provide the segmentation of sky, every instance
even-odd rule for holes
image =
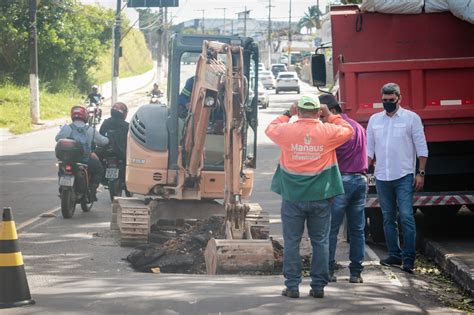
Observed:
[[[270,1],[272,6],[272,20],[283,20],[287,21],[289,17],[289,8],[290,0],[183,0],[179,0],[179,7],[175,8],[169,8],[168,11],[173,23],[177,24],[184,21],[192,19],[201,18],[203,14],[201,10],[205,10],[204,13],[205,18],[223,18],[224,14],[224,10],[215,8],[226,8],[226,18],[237,18],[237,12],[245,11],[245,6],[247,6],[247,10],[251,10],[250,14],[250,18],[268,20],[268,5]],[[292,12],[292,21],[296,21],[300,19],[311,5],[316,5],[317,0],[291,0]],[[80,0],[85,4],[98,3],[105,7],[116,8],[116,0]],[[134,21],[137,17],[134,9],[127,9],[126,13],[129,18]],[[323,12],[325,7],[329,0],[320,0],[320,7]]]

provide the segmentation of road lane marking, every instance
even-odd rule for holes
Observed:
[[[56,208],[48,210],[35,217],[28,220],[18,225],[17,230],[18,231],[25,228],[30,225],[41,219],[43,217],[47,217],[51,216],[54,212],[58,211],[62,208],[58,207],[56,207]]]

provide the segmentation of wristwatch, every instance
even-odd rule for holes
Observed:
[[[425,171],[423,170],[419,170],[417,175],[419,175],[423,177],[425,176]]]
[[[285,110],[287,111],[284,111],[282,115],[284,115],[290,118],[292,117],[289,110]]]

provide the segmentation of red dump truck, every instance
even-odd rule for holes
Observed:
[[[419,114],[423,122],[429,149],[424,191],[416,194],[414,200],[415,209],[420,209],[425,215],[441,219],[445,215],[453,215],[464,205],[474,212],[474,25],[457,18],[449,12],[412,14],[389,14],[360,12],[358,6],[336,6],[331,8],[332,54],[334,75],[336,82],[334,90],[349,116],[366,126],[371,115],[382,110],[380,89],[386,82],[395,82],[400,85],[403,98],[402,106]],[[382,219],[375,188],[371,186],[366,205],[369,230],[373,240],[383,241]],[[328,54],[318,48],[312,60],[313,85],[320,87],[326,85],[325,65]]]

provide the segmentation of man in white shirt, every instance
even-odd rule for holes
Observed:
[[[381,265],[392,266],[403,266],[403,271],[413,273],[416,252],[415,249],[416,229],[413,213],[413,192],[423,189],[425,170],[428,154],[428,149],[421,119],[417,114],[400,106],[401,100],[400,87],[394,83],[386,83],[381,90],[383,106],[385,110],[370,117],[367,128],[368,155],[369,165],[376,159],[375,172],[377,192],[383,216],[384,230],[388,252],[388,257],[380,261]],[[403,233],[403,249],[400,248],[397,220],[397,205]],[[417,156],[419,168],[416,173],[416,160]]]

